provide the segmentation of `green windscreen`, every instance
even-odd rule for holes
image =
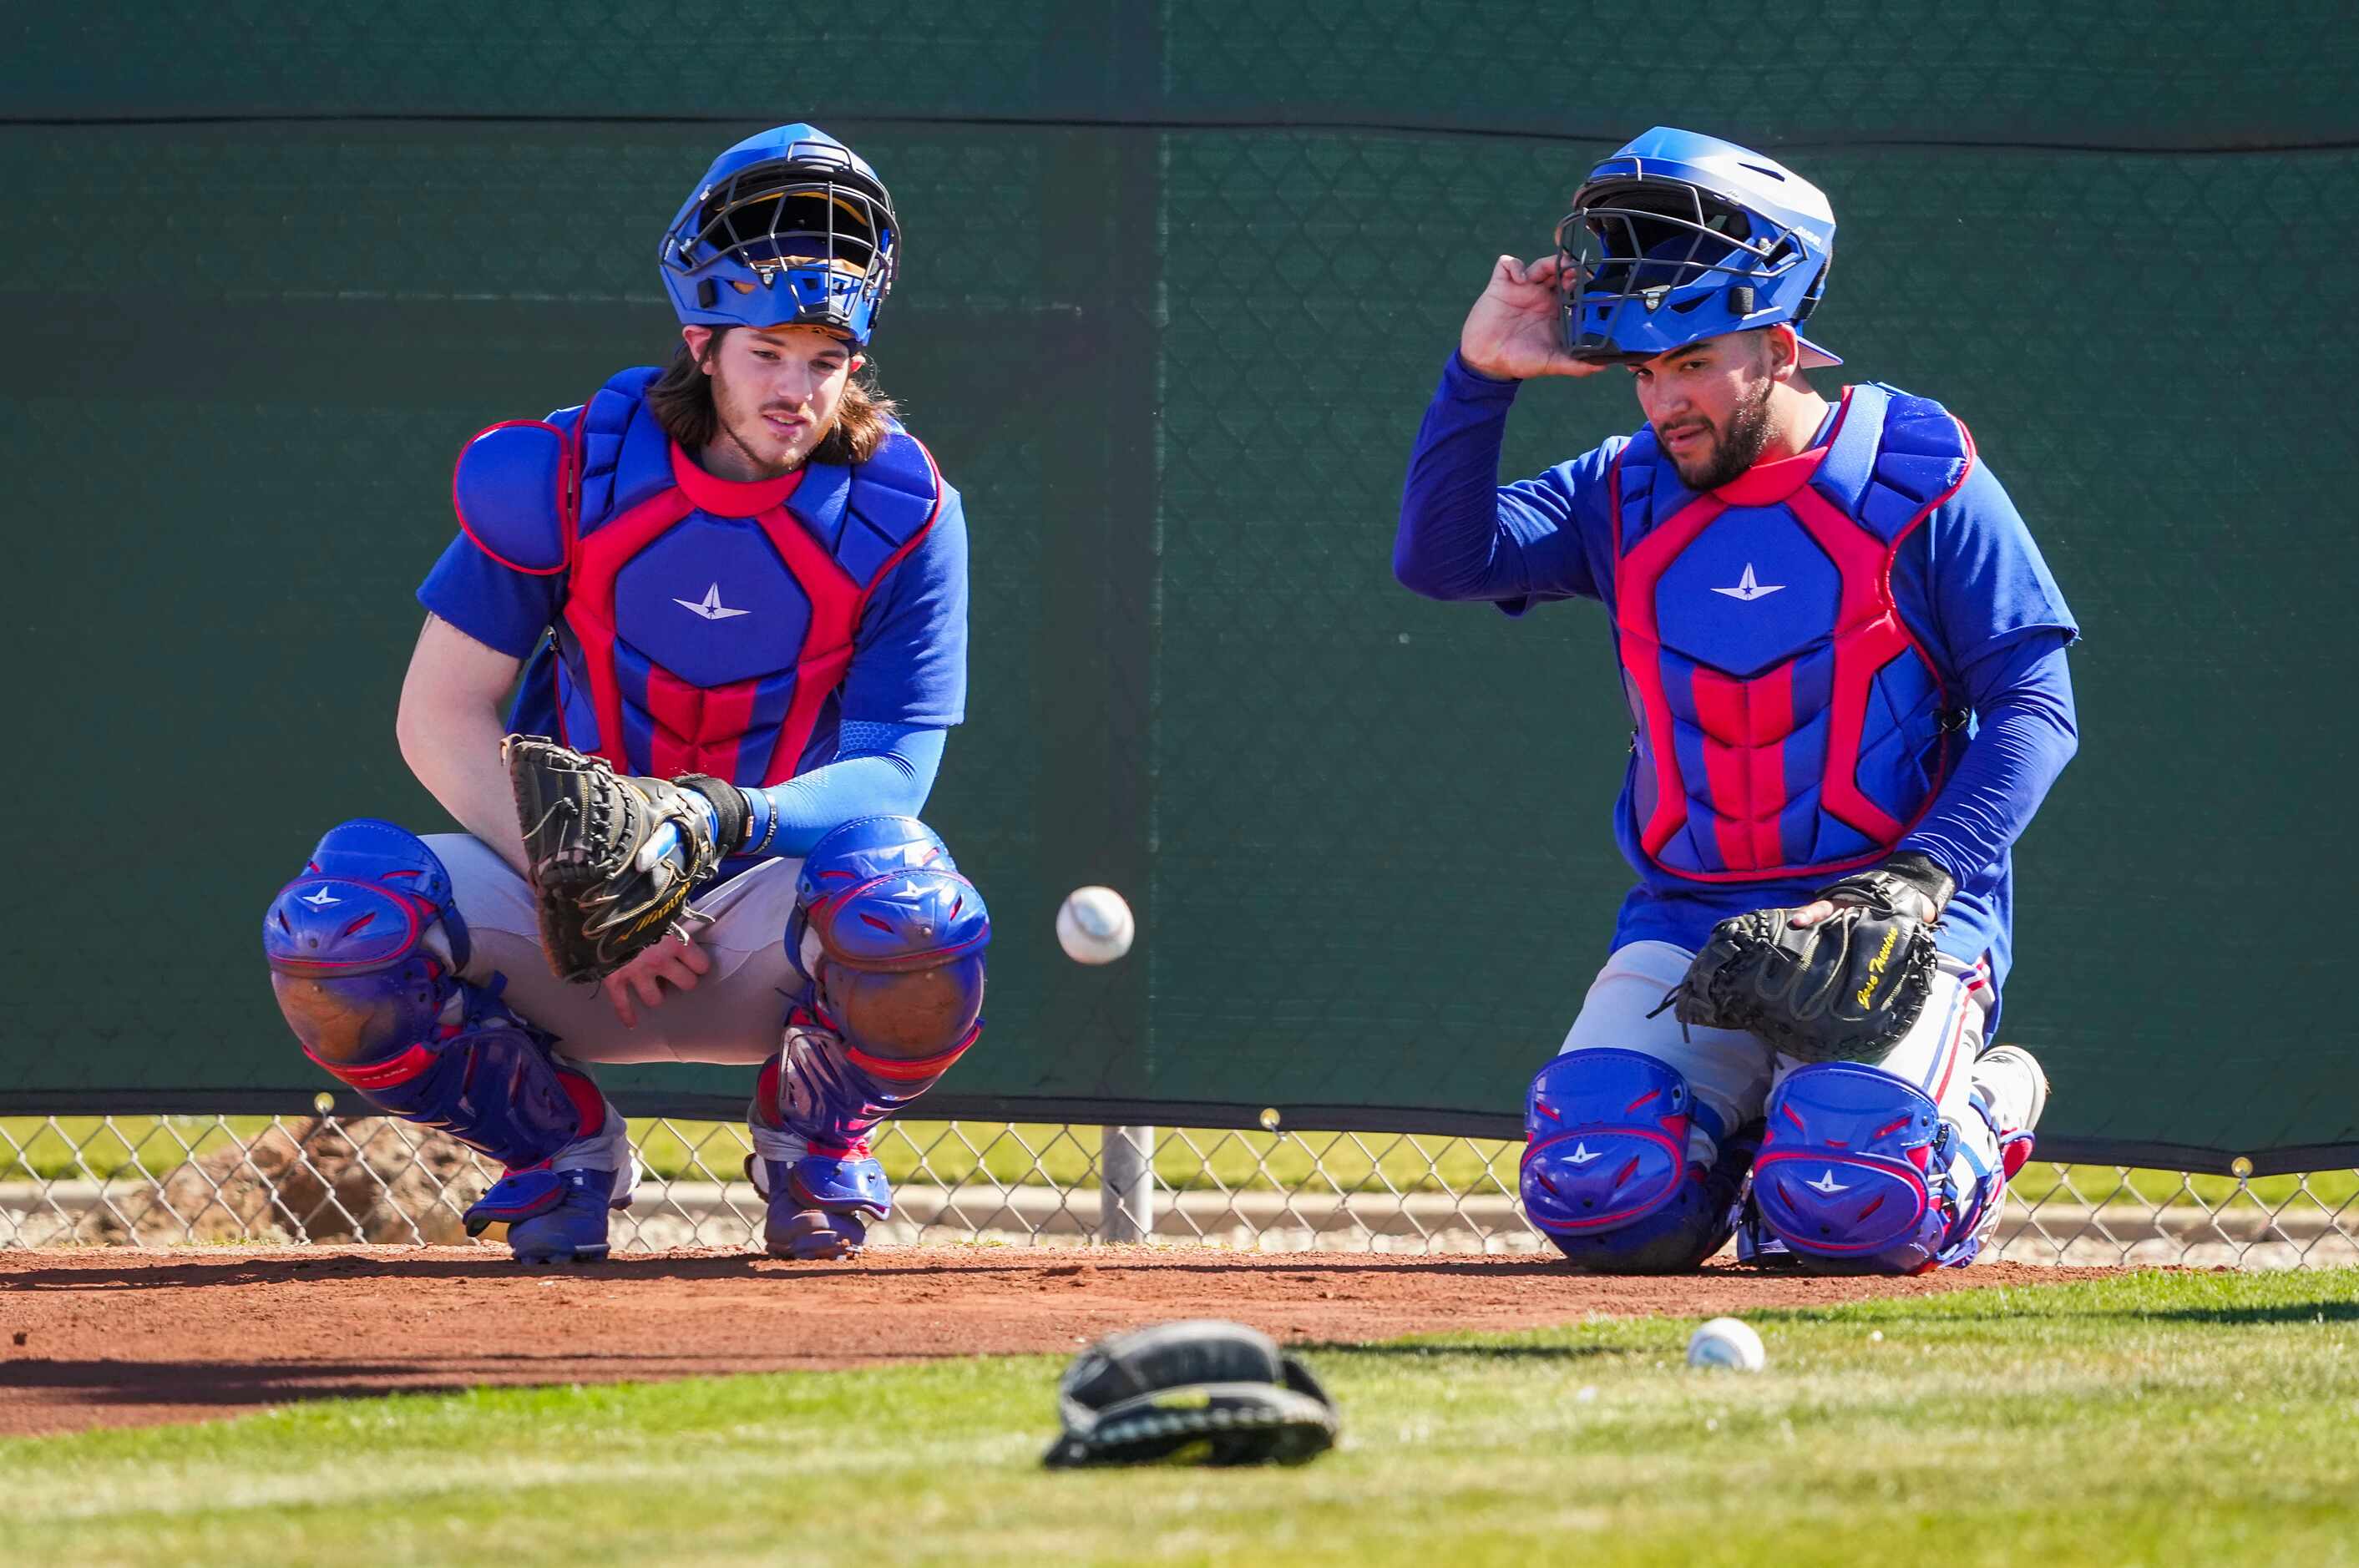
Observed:
[[[1608,833],[1628,734],[1603,615],[1571,604],[1519,620],[1413,598],[1389,572],[1400,480],[1425,401],[1495,256],[1541,250],[1583,170],[1629,134],[1665,122],[1751,140],[1824,187],[1841,221],[1840,264],[1814,328],[1856,375],[1941,399],[2030,522],[2087,635],[2073,657],[2082,747],[2018,850],[2018,960],[2003,1023],[2055,1079],[2044,1153],[2266,1171],[2351,1162],[2359,1151],[2359,1057],[2320,1003],[2349,960],[2286,917],[2339,908],[2359,870],[2346,823],[2358,553],[2345,486],[2359,443],[2348,384],[2359,298],[2343,215],[2359,205],[2359,27],[2335,4],[2264,27],[2212,5],[1979,4],[1880,21],[1819,5],[1780,18],[1716,3],[1648,22],[1623,8],[1415,3],[871,6],[857,34],[782,8],[328,4],[282,14],[104,5],[27,16],[0,66],[0,165],[13,220],[0,244],[0,472],[8,477],[22,887],[0,929],[14,980],[0,1008],[0,1110],[288,1108],[326,1086],[278,1020],[257,951],[260,911],[324,828],[352,815],[449,828],[399,758],[391,719],[420,611],[410,593],[451,532],[449,463],[475,429],[581,401],[614,370],[665,355],[675,329],[654,277],[655,237],[716,150],[763,125],[810,117],[853,143],[891,185],[908,247],[875,347],[880,377],[966,498],[974,562],[971,702],[928,810],[995,912],[987,1035],[927,1105],[962,1114],[1224,1124],[1277,1106],[1293,1125],[1507,1133],[1602,959],[1627,874]],[[1607,379],[1527,388],[1510,424],[1509,477],[1536,472],[1638,422],[1627,389]],[[1069,964],[1050,935],[1058,899],[1083,881],[1117,886],[1139,913],[1138,949],[1103,970]],[[601,1075],[633,1110],[734,1113],[743,1070],[650,1067]]]

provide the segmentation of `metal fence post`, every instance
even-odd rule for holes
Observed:
[[[1134,1243],[1147,1240],[1155,1224],[1152,1160],[1155,1129],[1149,1126],[1107,1126],[1101,1128],[1101,1216],[1098,1238],[1108,1243]]]

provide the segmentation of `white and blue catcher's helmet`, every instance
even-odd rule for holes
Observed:
[[[669,226],[659,247],[659,272],[681,323],[718,326],[823,326],[864,347],[897,269],[899,230],[889,195],[872,168],[841,142],[806,123],[771,128],[722,153]]]
[[[1782,323],[1799,329],[1821,300],[1832,258],[1836,223],[1821,191],[1774,160],[1717,137],[1657,126],[1593,169],[1557,233],[1567,351],[1578,359],[1609,362],[1644,360],[1708,337]],[[1806,367],[1841,364],[1840,358],[1804,339],[1800,364]]]

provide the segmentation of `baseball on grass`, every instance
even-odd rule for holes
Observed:
[[[1723,1317],[1705,1322],[1696,1330],[1689,1342],[1686,1354],[1688,1365],[1698,1367],[1726,1367],[1746,1371],[1759,1371],[1764,1367],[1766,1359],[1763,1345],[1756,1331],[1737,1318]]]
[[[1072,960],[1088,964],[1103,964],[1123,957],[1132,946],[1136,931],[1133,914],[1125,898],[1109,887],[1093,885],[1077,888],[1066,898],[1056,917],[1056,934],[1063,950]]]

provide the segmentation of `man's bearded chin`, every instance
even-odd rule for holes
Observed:
[[[1705,493],[1733,482],[1756,463],[1769,441],[1770,430],[1768,402],[1776,382],[1766,376],[1757,383],[1757,389],[1745,397],[1732,410],[1726,434],[1718,441],[1712,455],[1693,473],[1680,465],[1680,481],[1690,490]]]
[[[758,434],[764,429],[758,408],[750,411],[740,406],[717,383],[714,388],[715,410],[722,434],[748,462],[766,477],[777,478],[799,465],[799,460],[782,463],[757,451],[739,431],[742,427],[750,427]]]

